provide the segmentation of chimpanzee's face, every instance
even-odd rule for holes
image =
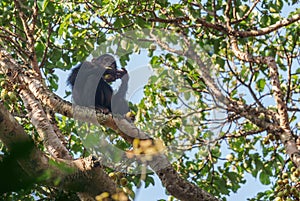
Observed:
[[[93,59],[93,63],[100,67],[105,69],[105,71],[102,77],[107,82],[111,82],[116,80],[117,79],[116,75],[117,69],[116,60],[115,62],[115,58],[108,54],[104,54],[97,58]]]

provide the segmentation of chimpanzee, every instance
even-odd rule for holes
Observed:
[[[72,86],[72,94],[73,100],[77,105],[89,107],[93,107],[101,109],[106,113],[111,112],[115,114],[119,114],[123,115],[130,111],[129,110],[128,103],[125,98],[128,87],[128,81],[129,77],[126,70],[123,67],[121,70],[117,69],[116,61],[115,61],[114,57],[108,54],[105,54],[93,59],[91,62],[83,62],[73,69],[67,80],[68,84]],[[107,83],[114,81],[119,78],[121,78],[122,82],[116,94],[114,94],[112,87]]]

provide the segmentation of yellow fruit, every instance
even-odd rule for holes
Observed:
[[[128,180],[127,179],[123,177],[122,179],[121,177],[120,183],[122,186],[126,186],[128,184]]]
[[[7,94],[11,101],[16,101],[17,99],[16,94],[15,93],[10,91],[11,92],[7,92],[9,93]]]
[[[108,175],[112,180],[116,180],[117,179],[117,175],[113,172],[109,173]]]
[[[229,162],[234,160],[234,155],[232,154],[228,154],[226,157],[226,158]]]
[[[123,173],[121,172],[117,172],[116,174],[119,179],[123,177],[124,177]]]
[[[8,92],[6,89],[4,89],[2,90],[0,95],[1,99],[6,99]]]
[[[7,82],[3,80],[3,81],[0,82],[0,86],[3,87],[4,87],[6,83]]]
[[[149,48],[149,49],[154,50],[156,50],[157,46],[155,44],[151,44]]]
[[[282,176],[283,179],[288,178],[288,174],[287,173],[283,173]]]

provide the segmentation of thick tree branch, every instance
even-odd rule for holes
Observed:
[[[295,15],[289,18],[280,20],[274,24],[264,28],[257,30],[244,31],[242,30],[229,30],[227,26],[224,24],[219,23],[215,23],[215,24],[207,22],[208,21],[204,18],[198,18],[194,21],[197,23],[193,26],[199,27],[203,26],[207,28],[210,28],[214,30],[219,31],[225,34],[231,34],[237,37],[248,37],[259,36],[267,34],[277,30],[283,27],[293,23],[299,20],[300,20],[300,14],[295,14]],[[184,22],[186,22],[190,20],[189,16],[173,18],[169,18],[165,19],[161,18],[155,16],[155,17],[148,19],[150,18],[143,18],[146,20],[152,22],[157,22],[164,23],[173,24],[178,26],[178,24],[184,25]],[[247,18],[253,10],[256,5],[259,1],[256,1],[247,13],[242,18],[235,21],[231,22],[231,24],[237,23]],[[229,10],[230,8],[231,0],[226,3]],[[189,27],[191,26],[190,24]]]
[[[289,18],[281,20],[272,25],[269,26],[258,30],[242,31],[235,30],[232,34],[238,37],[249,37],[265,35],[272,32],[277,30],[283,27],[291,24],[295,22],[300,20],[300,14],[295,14],[295,15]]]
[[[55,132],[52,125],[49,121],[41,105],[40,104],[27,89],[21,89],[20,92],[21,97],[25,104],[29,112],[29,116],[31,119],[32,124],[34,125],[42,140],[45,145],[45,146],[51,155],[56,158],[68,159],[72,159],[72,157],[69,152],[58,137]]]
[[[160,166],[165,165],[166,161],[168,160],[166,156],[161,155],[160,158],[156,158],[152,161],[150,163],[150,167],[154,169],[169,193],[170,193],[178,199],[184,201],[189,201],[193,200],[198,201],[219,201],[219,200],[208,193],[194,184],[191,183],[181,178],[171,164],[169,164],[165,167],[163,168],[159,168]],[[156,168],[158,167],[159,169]]]
[[[91,157],[80,159],[74,161],[68,160],[60,160],[56,163],[64,162],[64,170],[69,169],[65,171],[49,162],[49,158],[40,151],[33,143],[29,136],[9,112],[5,108],[2,103],[0,105],[0,139],[9,150],[19,149],[23,147],[15,147],[28,144],[27,150],[17,150],[23,154],[22,157],[15,156],[20,167],[29,178],[34,182],[40,182],[40,184],[70,190],[76,192],[83,192],[88,193],[93,196],[95,196],[104,192],[108,192],[112,195],[117,192],[115,183],[109,178],[98,163]],[[34,180],[35,178],[39,178],[46,172],[50,172],[50,177],[43,181]],[[57,186],[57,179],[60,178],[61,182]],[[10,153],[14,155],[14,152]]]
[[[31,117],[31,121],[37,130],[37,131],[44,143],[46,148],[53,157],[58,158],[69,159],[73,159],[69,152],[63,144],[56,134],[43,109],[40,103],[29,91],[24,84],[21,74],[22,69],[18,69],[18,65],[14,62],[12,58],[7,55],[6,56],[4,52],[0,52],[4,55],[0,55],[1,59],[0,64],[1,65],[3,74],[7,75],[7,78],[13,83],[19,83],[19,87],[20,87],[19,91],[22,98],[29,112],[29,116]]]
[[[271,82],[273,89],[274,98],[277,106],[279,123],[278,128],[274,130],[280,137],[281,140],[285,147],[286,152],[294,163],[300,168],[300,151],[298,150],[294,136],[293,136],[289,125],[289,121],[286,103],[284,101],[284,97],[281,90],[279,76],[277,66],[274,58],[270,57],[254,56],[247,53],[241,51],[238,47],[237,39],[233,36],[230,36],[230,40],[232,47],[234,53],[237,58],[244,61],[267,65],[269,68],[269,73],[271,80]]]

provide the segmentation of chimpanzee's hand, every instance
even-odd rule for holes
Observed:
[[[102,77],[103,77],[103,79],[107,82],[112,82],[116,80],[117,78],[117,73],[116,75],[117,70],[113,68],[107,68],[104,73]]]
[[[115,75],[111,74],[105,74],[103,77],[106,82],[112,82],[116,80],[117,78]]]
[[[116,79],[121,78],[126,74],[127,74],[127,70],[124,68],[120,69],[122,70],[117,70],[116,73]]]

